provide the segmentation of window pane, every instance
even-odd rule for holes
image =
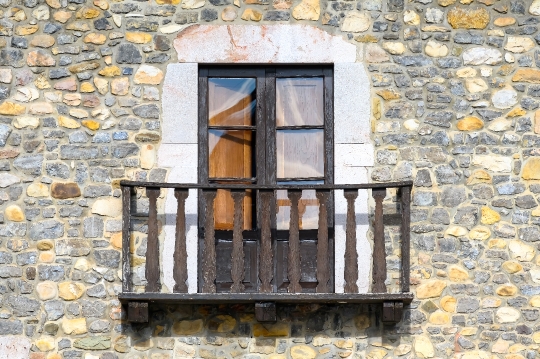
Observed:
[[[234,202],[230,193],[230,190],[218,190],[214,204],[214,221],[215,229],[220,230],[233,230],[234,226]],[[254,198],[252,190],[246,192],[243,202],[243,207],[242,211],[244,224],[242,229],[248,230],[253,228]]]
[[[276,134],[277,156],[277,178],[299,178],[324,177],[324,131],[319,129],[307,130],[302,130],[278,130]]]
[[[221,125],[225,126],[240,125],[253,125],[255,116],[256,94],[256,80],[252,78],[210,78],[208,81],[209,101],[208,105],[209,109],[209,125]]]
[[[255,174],[253,157],[254,137],[252,131],[227,130],[209,130],[209,178],[238,178],[241,184],[241,179],[252,178]],[[234,203],[230,195],[230,191],[222,190],[218,190],[215,202],[215,211],[214,216],[216,229],[233,230]],[[253,197],[249,192],[245,197],[243,210],[244,216],[244,229],[252,229]]]
[[[255,176],[255,170],[253,158],[255,141],[255,137],[252,131],[248,130],[209,130],[209,178],[251,178]]]
[[[324,100],[323,91],[323,78],[278,78],[276,81],[276,114],[277,126],[323,125],[324,121],[323,100]]]

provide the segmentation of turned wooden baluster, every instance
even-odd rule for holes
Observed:
[[[402,292],[409,292],[410,288],[410,201],[411,187],[403,187],[401,190],[401,209],[402,215],[401,222],[401,259],[402,263],[401,276],[401,288]]]
[[[123,276],[122,287],[122,292],[131,292],[132,287],[131,270],[130,238],[131,202],[131,198],[132,188],[127,186],[122,186],[122,200],[123,204],[122,227],[122,256],[123,260],[122,271]]]
[[[206,212],[204,225],[205,227],[205,234],[204,243],[205,245],[203,255],[202,272],[203,286],[202,291],[205,293],[216,293],[216,288],[215,284],[216,276],[216,263],[215,240],[214,215],[214,200],[216,196],[216,190],[205,190],[203,193],[205,204]]]
[[[234,190],[230,192],[234,202],[233,237],[231,259],[231,276],[232,280],[231,293],[240,293],[244,291],[243,278],[244,280],[244,261],[243,238],[242,230],[244,225],[243,216],[243,202],[245,195],[245,190],[238,191]]]
[[[344,289],[344,293],[358,293],[358,288],[357,284],[358,276],[358,256],[356,246],[357,241],[356,238],[356,225],[355,202],[358,195],[358,190],[344,190],[344,196],[347,201],[346,239],[345,248],[344,278],[345,282]]]
[[[264,293],[268,293],[272,292],[272,287],[271,283],[273,276],[273,258],[271,236],[271,202],[274,197],[274,191],[260,191],[261,205],[261,233],[259,259],[259,278],[261,282],[260,292]]]
[[[288,190],[288,197],[291,203],[290,214],[288,261],[288,277],[289,281],[288,292],[293,293],[302,293],[302,288],[299,282],[301,277],[300,258],[299,224],[299,211],[298,204],[303,192],[295,190]]]
[[[316,191],[316,196],[319,202],[318,236],[317,247],[317,280],[318,282],[316,290],[317,293],[328,293],[328,282],[330,278],[329,274],[328,258],[329,254],[328,233],[328,223],[327,206],[330,192],[325,190]]]
[[[186,283],[188,278],[187,271],[186,231],[185,201],[189,194],[187,189],[174,189],[174,195],[177,200],[177,213],[176,222],[175,245],[175,249],[173,257],[174,258],[173,277],[175,281],[175,285],[173,289],[174,293],[188,293],[188,287]]]
[[[160,292],[161,290],[159,259],[159,246],[158,231],[157,208],[157,199],[161,193],[159,188],[150,187],[146,189],[146,194],[149,200],[148,234],[147,242],[146,261],[146,265],[145,274],[147,282],[145,289],[146,292]]]
[[[382,203],[386,195],[386,188],[374,188],[372,191],[372,195],[375,200],[375,211],[374,234],[373,266],[373,287],[372,289],[373,293],[387,293],[385,282],[387,274],[386,267],[386,259],[384,233],[383,212],[383,205]]]

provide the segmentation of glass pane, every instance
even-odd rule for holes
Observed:
[[[323,91],[323,78],[278,78],[276,81],[276,122],[278,126],[324,125],[324,110],[323,102],[324,98]]]
[[[230,194],[230,190],[218,190],[214,204],[214,221],[215,229],[220,230],[232,230],[234,226],[234,202]],[[246,195],[243,202],[243,217],[244,223],[243,230],[253,229],[253,218],[254,208],[253,191],[246,191]]]
[[[300,178],[323,177],[324,173],[324,131],[317,129],[304,130],[301,129],[297,130],[278,130],[276,134],[277,156],[277,178]]]
[[[225,126],[240,125],[250,125],[254,124],[256,100],[256,80],[252,78],[208,78],[209,101],[208,105],[209,109],[209,125],[221,125]]]
[[[302,190],[302,196],[299,202],[299,229],[318,229],[319,204],[315,190]],[[277,213],[276,217],[278,230],[288,230],[290,221],[290,201],[288,198],[286,190],[278,190],[276,194],[277,202]],[[278,184],[323,184],[323,181],[304,181],[302,182],[282,182]]]
[[[255,137],[252,131],[248,130],[209,130],[209,178],[250,178],[255,177],[254,156]]]

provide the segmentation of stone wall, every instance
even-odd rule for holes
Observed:
[[[540,135],[540,32],[540,0],[362,0],[356,1],[282,0],[162,0],[140,1],[74,0],[0,0],[0,325],[0,357],[41,359],[192,358],[506,358],[534,358],[540,355],[540,260],[539,251]],[[196,24],[303,24],[317,27],[354,45],[371,79],[372,125],[375,165],[370,174],[372,181],[414,180],[412,223],[412,289],[417,297],[398,326],[383,327],[378,306],[280,306],[276,325],[257,324],[251,306],[153,306],[149,324],[131,324],[122,320],[125,316],[116,295],[120,290],[120,179],[165,181],[169,170],[156,166],[156,152],[161,142],[161,101],[166,64],[177,63],[183,48],[174,49],[173,41],[187,25]],[[134,235],[135,264],[143,264],[146,245],[143,225]],[[396,264],[399,260],[398,233],[391,226],[387,230],[387,252]],[[134,278],[144,281],[141,271]],[[390,193],[387,207],[395,197]]]

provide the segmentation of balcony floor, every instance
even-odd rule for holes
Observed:
[[[328,304],[379,303],[390,301],[400,301],[406,304],[410,303],[414,297],[413,293],[371,293],[361,294],[339,293],[301,293],[297,294],[287,293],[217,293],[213,294],[207,293],[145,293],[123,292],[118,295],[120,301],[124,302],[137,301],[144,302],[188,304],[230,304],[243,303],[266,302],[297,304],[313,303]]]

